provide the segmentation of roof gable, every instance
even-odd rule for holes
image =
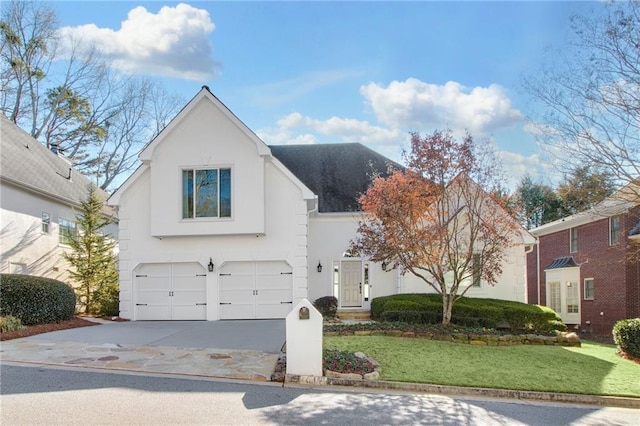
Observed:
[[[43,145],[1,114],[0,115],[0,177],[4,182],[9,182],[32,192],[57,199],[70,205],[78,205],[86,199],[91,181],[86,177],[73,169],[69,161],[52,152]],[[107,195],[104,191],[99,190],[99,195],[105,200]]]
[[[402,169],[400,165],[359,143],[342,143],[338,144],[282,145],[271,145],[270,148],[273,155],[319,198],[319,212],[323,213],[332,212],[352,212],[361,210],[358,199],[368,189],[374,176],[378,174],[386,177],[389,168]]]
[[[141,161],[146,162],[151,160],[155,149],[177,125],[186,116],[193,110],[198,103],[204,99],[208,100],[248,137],[255,145],[259,155],[264,156],[271,154],[269,149],[265,143],[234,114],[214,95],[211,92],[207,86],[202,86],[201,90],[194,96],[158,135],[143,148],[139,155]]]

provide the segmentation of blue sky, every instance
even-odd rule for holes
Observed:
[[[535,73],[551,48],[562,48],[570,32],[569,17],[576,13],[588,13],[603,7],[596,2],[187,2],[52,2],[64,31],[94,43],[115,67],[161,80],[165,87],[189,100],[206,83],[213,93],[268,144],[361,142],[399,162],[401,149],[407,146],[410,131],[427,132],[450,127],[459,136],[467,129],[476,139],[490,138],[499,151],[512,188],[525,172],[550,184],[553,160],[543,155],[529,129],[526,118],[535,106],[522,89],[522,76]]]

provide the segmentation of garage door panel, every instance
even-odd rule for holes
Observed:
[[[265,275],[267,274],[278,275],[282,272],[290,272],[291,268],[286,262],[282,261],[265,261],[263,262],[256,262],[256,275]]]
[[[194,263],[152,264],[144,264],[139,266],[136,271],[136,320],[206,320],[206,272],[200,264]]]
[[[206,305],[202,305],[188,304],[182,305],[174,303],[173,308],[173,313],[172,320],[206,320]]]
[[[155,305],[147,304],[146,306],[136,305],[137,313],[137,320],[164,320],[170,317],[170,305]]]
[[[255,318],[254,307],[253,303],[243,303],[245,304],[237,303],[233,304],[220,304],[220,319],[242,319]]]
[[[272,303],[274,304],[261,304],[257,305],[257,309],[256,318],[261,319],[271,319],[284,318],[290,312],[292,308],[292,304]]]
[[[292,275],[279,275],[260,275],[256,277],[256,288],[259,290],[268,289],[291,289]]]

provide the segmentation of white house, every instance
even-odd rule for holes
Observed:
[[[206,85],[140,154],[142,165],[109,199],[108,203],[118,208],[120,231],[120,316],[134,320],[164,319],[203,320],[268,318],[283,318],[300,299],[336,295],[341,309],[368,309],[373,297],[404,292],[428,292],[427,288],[408,277],[403,277],[395,270],[385,271],[380,264],[347,255],[350,242],[355,236],[360,215],[357,197],[367,189],[373,174],[387,172],[387,166],[400,166],[360,144],[267,146],[211,93]],[[481,286],[470,291],[470,295],[525,301],[525,246],[531,243],[523,232],[521,242],[510,254],[500,283],[494,287]]]
[[[68,277],[68,265],[62,256],[70,236],[76,232],[76,216],[79,212],[81,202],[87,199],[90,180],[72,168],[71,163],[60,154],[52,152],[1,114],[0,115],[0,272],[35,275],[51,278],[66,282]],[[117,239],[117,229],[115,225],[107,231]],[[105,201],[108,195],[99,189],[98,193]]]

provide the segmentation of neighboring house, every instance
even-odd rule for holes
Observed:
[[[84,176],[73,169],[69,161],[59,154],[52,152],[9,120],[0,113],[0,272],[34,275],[67,281],[68,275],[68,265],[62,256],[70,237],[76,233],[76,218],[82,202],[87,198],[90,181]],[[108,228],[109,233],[117,237],[117,226]],[[107,194],[99,189],[99,194],[106,200]]]
[[[198,320],[284,318],[296,302],[305,297],[312,301],[323,296],[336,295],[340,309],[368,309],[373,297],[406,292],[427,292],[426,286],[383,266],[348,254],[350,241],[355,238],[360,213],[357,198],[366,191],[374,175],[387,173],[388,167],[400,167],[387,158],[359,144],[267,146],[211,93],[206,85],[140,154],[142,165],[111,197],[107,203],[118,207],[120,231],[120,316],[134,320]],[[470,295],[525,301],[525,230],[519,237],[523,240],[509,255],[499,284],[494,287],[479,285]]]
[[[550,307],[560,314],[564,322],[586,333],[610,334],[616,320],[640,316],[640,263],[638,259],[638,245],[640,241],[640,204],[628,200],[633,198],[625,187],[592,209],[536,228],[530,231],[539,240],[536,249],[528,255],[528,300],[532,303],[538,303]]]

